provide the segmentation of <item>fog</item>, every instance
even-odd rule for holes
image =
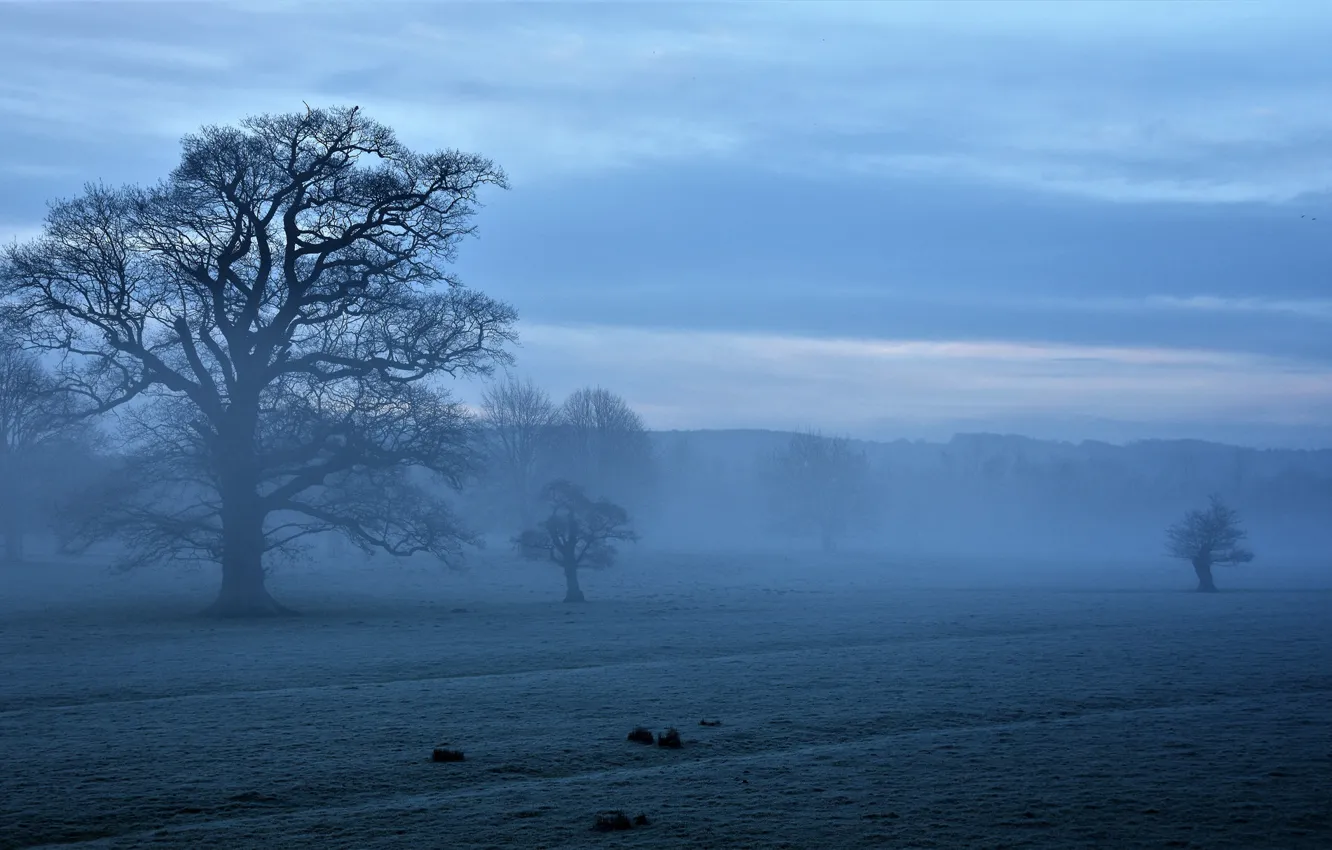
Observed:
[[[0,687],[3,846],[413,846],[446,829],[457,846],[589,846],[622,811],[642,846],[878,846],[885,841],[960,846],[1026,836],[1029,845],[1316,847],[1325,844],[1332,576],[1327,557],[1328,452],[1247,449],[1195,442],[1078,445],[991,435],[959,436],[948,442],[851,443],[866,460],[865,504],[826,550],[816,529],[792,525],[771,499],[773,460],[803,435],[778,432],[649,432],[651,475],[609,469],[641,538],[622,545],[612,564],[578,570],[585,603],[567,604],[558,564],[528,558],[511,542],[517,516],[484,477],[447,496],[478,537],[457,560],[360,552],[337,534],[316,535],[302,557],[269,562],[267,587],[293,616],[221,619],[199,613],[217,593],[218,565],[203,560],[115,570],[123,546],[106,541],[74,554],[30,512],[23,559],[0,573],[4,682]],[[1217,570],[1217,594],[1197,594],[1188,563],[1166,557],[1165,526],[1218,492],[1241,512],[1256,560]],[[680,750],[624,741],[641,724],[657,735],[680,729]],[[85,464],[45,479],[50,491],[87,486]],[[431,761],[442,750],[461,753],[458,764]]]
[[[1069,443],[998,434],[959,434],[947,442],[847,440],[865,462],[865,480],[845,507],[848,518],[826,550],[816,529],[800,526],[774,504],[774,489],[800,482],[775,482],[765,472],[797,434],[775,431],[647,431],[642,468],[613,468],[599,472],[597,493],[614,492],[641,538],[620,548],[622,562],[604,570],[630,569],[645,558],[768,560],[763,582],[807,581],[811,570],[830,583],[929,575],[936,585],[1026,588],[1112,587],[1122,589],[1189,587],[1188,566],[1169,559],[1163,542],[1166,527],[1218,494],[1237,510],[1260,562],[1231,569],[1225,583],[1237,588],[1331,588],[1332,450],[1257,449],[1187,440]],[[185,609],[202,608],[215,567],[205,558],[123,572],[114,566],[125,551],[114,538],[98,540],[83,551],[64,534],[71,506],[121,473],[104,437],[92,444],[57,443],[57,450],[31,454],[26,471],[13,463],[6,485],[11,550],[6,599],[56,611],[73,594],[66,581],[48,581],[52,566],[107,569],[104,593],[134,598],[128,587],[171,586],[181,569],[199,578],[200,598],[176,603]],[[268,567],[278,582],[287,569],[315,575],[323,564],[342,570],[364,559],[365,590],[385,586],[402,563],[439,572],[440,592],[479,569],[511,570],[526,575],[534,591],[558,592],[557,568],[523,563],[512,541],[519,530],[541,518],[540,486],[561,473],[538,458],[524,507],[513,504],[503,457],[491,455],[483,472],[456,491],[438,487],[472,534],[470,543],[446,561],[425,553],[400,559],[379,551],[362,552],[334,531],[315,534],[308,545]],[[568,451],[552,439],[551,454]]]
[[[1332,320],[1327,103],[1332,12],[1320,5],[844,4],[382,4],[0,4],[0,828],[0,847],[1032,847],[1332,847]]]

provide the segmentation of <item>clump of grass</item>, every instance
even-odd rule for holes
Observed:
[[[638,743],[651,745],[654,741],[654,736],[652,731],[641,726],[637,726],[627,735],[627,740]]]
[[[463,762],[465,758],[463,751],[439,747],[432,750],[431,759],[432,762]]]
[[[634,824],[623,811],[611,811],[598,813],[593,829],[600,832],[606,832],[628,830],[632,828]]]
[[[657,741],[658,746],[665,748],[682,748],[682,742],[679,731],[674,728],[669,728],[664,734],[658,736]]]
[[[633,822],[634,826],[645,826],[649,824],[649,820],[646,814],[640,813],[634,817]]]

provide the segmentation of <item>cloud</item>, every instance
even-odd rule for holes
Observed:
[[[1148,307],[1207,312],[1232,313],[1262,313],[1295,316],[1323,321],[1332,320],[1332,299],[1274,299],[1259,297],[1230,298],[1200,295],[1183,297],[1175,296],[1152,296],[1144,300]]]
[[[1137,297],[1093,296],[1083,298],[1035,297],[984,298],[972,295],[969,300],[972,306],[988,305],[993,308],[1031,308],[1067,312],[1084,312],[1209,314],[1289,317],[1319,322],[1332,321],[1332,298],[1275,298],[1260,296],[1176,295],[1160,294]],[[936,303],[950,303],[948,297],[936,298]],[[951,304],[964,303],[953,297]]]
[[[864,154],[831,158],[846,168],[866,174],[906,177],[925,177],[952,182],[977,182],[1118,203],[1201,203],[1214,204],[1288,202],[1332,188],[1332,161],[1322,155],[1321,149],[1332,149],[1332,132],[1315,147],[1311,144],[1299,157],[1306,167],[1293,169],[1273,152],[1261,163],[1254,163],[1268,146],[1256,141],[1250,150],[1231,158],[1188,161],[1189,155],[1197,156],[1204,145],[1181,143],[1173,150],[1150,155],[1138,150],[1135,162],[1127,155],[1130,145],[1116,154],[1078,154],[1051,144],[1046,150],[1018,150],[952,153]]]
[[[926,174],[1113,201],[1231,202],[1287,200],[1332,186],[1332,118],[1323,107],[1332,91],[1332,67],[1322,46],[1332,11],[1319,4],[1290,4],[1279,13],[1219,5],[1069,4],[973,4],[965,13],[928,4],[535,4],[518,14],[508,4],[392,4],[371,15],[358,6],[331,4],[312,17],[306,4],[91,5],[75,18],[55,8],[0,4],[0,119],[31,132],[81,132],[91,139],[155,136],[165,145],[202,122],[234,120],[249,112],[298,108],[301,100],[358,103],[397,126],[414,145],[451,144],[483,150],[528,181],[635,165],[678,164],[707,158],[779,170],[842,169],[893,177]]]
[[[585,383],[605,385],[622,393],[643,412],[653,427],[816,427],[862,434],[884,420],[923,423],[968,419],[1038,417],[1059,419],[1106,418],[1165,423],[1222,418],[1243,422],[1291,425],[1326,423],[1332,413],[1332,366],[1286,359],[1208,350],[978,341],[823,339],[783,335],[581,326],[524,325],[518,368],[560,396]]]
[[[0,160],[0,240],[34,235],[46,199],[74,193],[83,180],[151,182],[177,162],[179,137],[201,125],[313,104],[359,104],[419,149],[450,145],[487,154],[509,170],[516,191],[495,196],[480,221],[483,239],[463,251],[463,278],[523,310],[524,362],[554,389],[597,380],[625,390],[656,423],[812,424],[856,429],[871,421],[999,415],[1181,417],[1329,421],[1322,373],[1298,357],[1329,359],[1325,326],[1332,309],[1321,288],[1327,253],[1310,218],[1332,178],[1332,55],[1324,50],[1332,9],[1321,3],[1253,4],[836,3],[796,4],[528,4],[397,3],[375,6],[281,2],[117,4],[0,4],[0,121],[8,134]],[[633,329],[648,323],[710,331]],[[1299,210],[1266,206],[1302,198]]]

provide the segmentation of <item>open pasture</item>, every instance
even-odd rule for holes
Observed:
[[[872,558],[642,554],[584,580],[590,603],[561,605],[558,573],[493,554],[455,575],[423,563],[323,564],[274,576],[273,592],[303,616],[265,621],[211,621],[191,615],[209,599],[215,577],[210,571],[109,575],[94,565],[31,566],[3,577],[0,629],[0,847],[69,844],[116,847],[1075,847],[1322,848],[1332,846],[1332,599],[1312,572],[1264,578],[1257,572],[1221,576],[1227,593],[1192,594],[1187,570],[1139,567],[881,562]],[[637,745],[624,739],[636,724],[682,730],[682,750]],[[646,813],[650,824],[606,835],[591,830],[597,811]],[[443,743],[466,752],[462,764],[431,764],[430,749]]]

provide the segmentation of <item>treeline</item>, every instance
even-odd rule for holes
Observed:
[[[819,434],[748,431],[651,432],[623,396],[605,387],[585,387],[558,401],[531,381],[507,376],[489,384],[470,423],[470,473],[449,497],[465,527],[503,546],[544,520],[550,507],[545,489],[554,481],[571,482],[589,497],[622,506],[649,546],[664,548],[873,548],[892,552],[1120,557],[1157,557],[1162,523],[1217,494],[1242,512],[1270,554],[1314,554],[1332,549],[1332,451],[1262,450],[1191,441],[1147,441],[1120,446],[1094,442],[1075,444],[999,435],[958,435],[947,443],[859,441]],[[65,418],[52,379],[37,359],[11,345],[0,347],[0,531],[7,560],[20,560],[29,534],[72,535],[79,500],[97,492],[99,482],[121,476],[124,461],[86,420]]]
[[[1021,553],[1046,547],[1079,556],[1160,550],[1160,528],[1217,489],[1253,518],[1255,538],[1286,529],[1280,542],[1294,547],[1326,537],[1329,495],[1326,454],[1274,465],[1272,456],[1167,444],[1120,448],[967,438],[946,445],[870,444],[817,434],[651,435],[628,403],[609,389],[585,388],[558,402],[530,383],[505,378],[491,384],[478,413],[451,393],[452,380],[492,381],[515,363],[518,314],[512,306],[464,285],[451,270],[461,242],[475,233],[482,194],[508,186],[503,169],[482,155],[453,150],[413,151],[359,108],[306,109],[302,112],[253,116],[232,127],[206,126],[182,139],[180,161],[162,181],[142,187],[89,183],[80,195],[51,203],[39,235],[0,248],[0,530],[10,559],[22,558],[28,535],[50,527],[70,552],[96,545],[122,567],[208,561],[221,567],[216,615],[273,615],[287,610],[266,589],[273,563],[306,554],[315,540],[343,539],[363,551],[455,561],[484,535],[566,565],[607,563],[617,544],[638,539],[659,547],[742,545]]]
[[[1016,436],[962,434],[945,443],[846,441],[850,450],[863,456],[855,510],[844,534],[847,545],[906,553],[1045,555],[1064,558],[1160,558],[1159,528],[1217,494],[1242,512],[1266,553],[1276,556],[1326,556],[1332,546],[1332,451],[1264,450],[1192,441],[1145,441],[1123,445],[1057,442]],[[775,522],[761,485],[770,458],[792,442],[792,435],[766,431],[696,431],[653,434],[657,452],[671,472],[662,486],[672,494],[660,521],[678,535],[692,536],[694,545],[729,546],[817,544],[816,538]]]
[[[714,458],[698,468],[696,458],[647,431],[641,418],[621,396],[605,388],[580,388],[559,404],[531,381],[509,378],[489,386],[483,394],[477,421],[482,462],[472,487],[461,494],[464,507],[476,524],[494,535],[529,527],[540,514],[543,489],[553,481],[569,481],[591,496],[623,505],[660,545],[687,545],[704,540],[701,527],[730,522],[737,531],[747,510],[761,512],[765,522],[749,533],[768,531],[816,540],[824,550],[834,550],[842,538],[865,529],[876,520],[875,505],[880,499],[866,452],[850,440],[811,432],[793,434],[738,465]],[[737,472],[745,477],[739,492],[727,505],[708,505],[707,516],[678,525],[671,520],[691,514],[677,504],[696,501],[692,488],[722,493],[735,488],[730,476]]]
[[[509,377],[486,388],[476,421],[479,464],[471,487],[465,492],[464,509],[473,523],[491,532],[506,533],[531,526],[539,514],[543,488],[555,479],[573,482],[590,494],[640,510],[651,505],[657,471],[652,444],[641,417],[617,394],[602,387],[578,389],[557,405],[546,391],[529,381]]]

